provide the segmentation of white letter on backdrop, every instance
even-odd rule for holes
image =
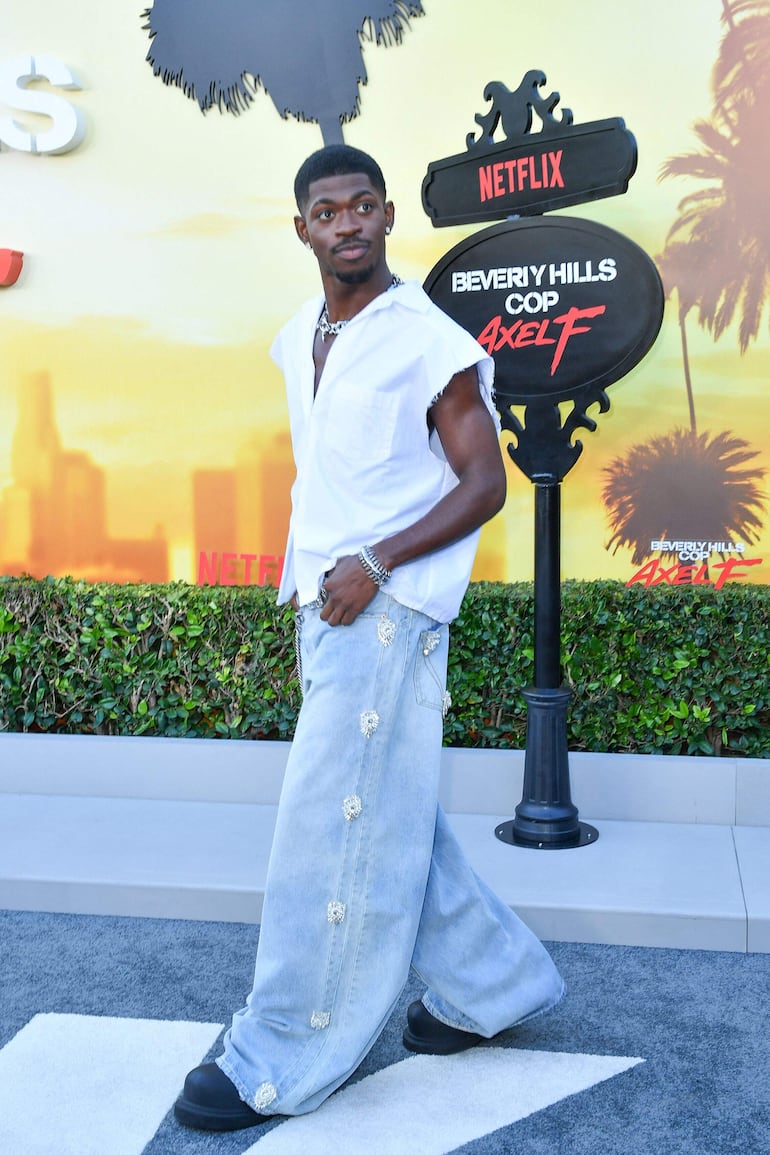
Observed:
[[[8,114],[0,115],[0,141],[11,149],[38,154],[54,154],[67,152],[77,147],[85,133],[85,119],[80,111],[63,98],[49,92],[29,89],[27,85],[32,81],[42,78],[63,89],[79,90],[81,86],[69,68],[56,58],[46,55],[24,56],[0,63],[0,101],[15,109],[44,115],[53,119],[52,127],[41,133],[28,132]]]

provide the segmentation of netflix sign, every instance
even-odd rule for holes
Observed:
[[[637,162],[636,142],[620,117],[570,126],[562,130],[527,134],[492,145],[471,147],[468,151],[430,163],[422,187],[423,206],[435,227],[498,220],[508,216],[534,215],[625,192]]]
[[[630,239],[604,225],[576,218],[536,218],[508,222],[488,228],[459,243],[441,259],[426,279],[425,288],[435,303],[471,333],[495,360],[498,401],[505,404],[527,404],[543,397],[559,402],[599,391],[628,373],[653,345],[663,317],[664,295],[658,271],[649,256]]]

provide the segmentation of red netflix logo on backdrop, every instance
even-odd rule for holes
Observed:
[[[23,253],[10,249],[0,249],[0,287],[10,287],[16,283],[22,270],[23,262]]]
[[[265,585],[278,586],[283,572],[284,557],[271,554],[262,554],[231,551],[200,551],[198,559],[197,585]]]

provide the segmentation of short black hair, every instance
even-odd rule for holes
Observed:
[[[305,160],[297,173],[294,184],[294,193],[298,208],[301,214],[309,198],[309,187],[311,183],[326,177],[362,173],[369,177],[375,190],[381,194],[384,202],[387,194],[384,177],[379,165],[371,156],[363,151],[344,144],[336,144],[327,146],[313,153]]]

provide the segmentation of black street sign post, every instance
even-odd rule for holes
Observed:
[[[583,450],[575,432],[597,428],[587,409],[596,404],[603,413],[611,406],[605,389],[630,371],[652,346],[662,322],[664,294],[656,267],[640,247],[618,232],[593,222],[567,217],[543,219],[535,214],[559,204],[573,204],[624,191],[637,163],[635,144],[619,119],[572,127],[568,109],[558,121],[553,115],[558,92],[542,99],[536,90],[545,83],[544,73],[531,71],[514,94],[498,83],[488,85],[484,94],[494,102],[490,113],[475,118],[484,131],[480,141],[469,136],[467,153],[431,163],[423,187],[423,202],[435,225],[489,219],[497,201],[496,217],[512,212],[529,216],[485,229],[458,244],[437,263],[424,284],[435,303],[466,328],[495,359],[497,405],[503,428],[514,437],[506,449],[535,487],[535,684],[523,691],[528,710],[523,793],[513,819],[498,826],[495,834],[504,841],[541,850],[585,846],[599,838],[595,828],[580,821],[571,797],[566,731],[570,691],[560,683],[560,484]],[[501,119],[504,127],[518,126],[521,134],[498,145],[492,137]],[[530,133],[533,108],[544,122],[541,134]],[[573,405],[563,420],[565,402]]]

